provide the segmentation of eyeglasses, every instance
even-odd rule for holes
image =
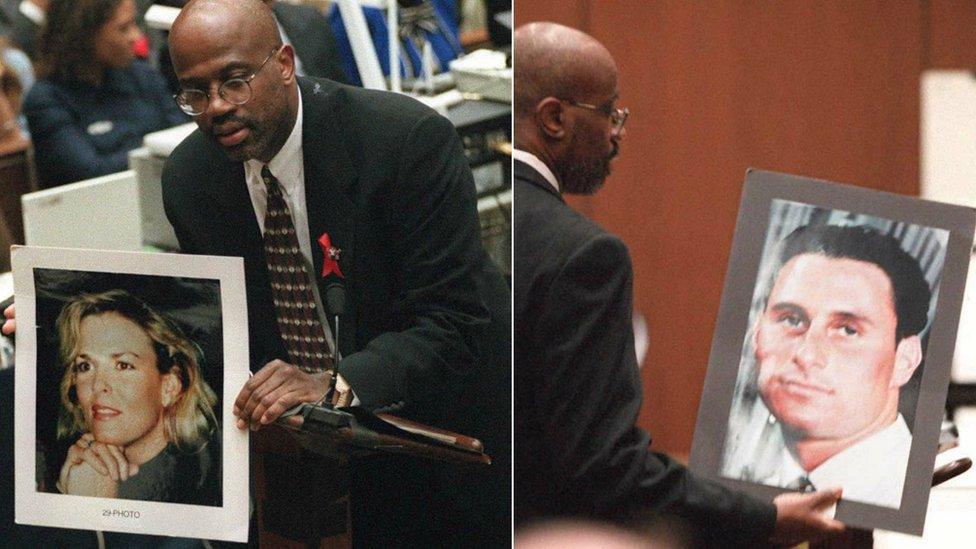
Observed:
[[[629,109],[622,108],[601,107],[594,105],[566,99],[559,100],[576,107],[587,109],[599,112],[609,117],[612,125],[612,132],[615,136],[621,131],[629,115]]]
[[[218,96],[228,102],[235,105],[242,105],[248,102],[252,97],[253,92],[250,83],[270,60],[280,49],[274,49],[269,55],[252,74],[246,77],[231,78],[222,82],[218,88]],[[207,91],[196,89],[183,89],[173,96],[181,110],[190,116],[198,116],[203,114],[208,110],[211,98]]]

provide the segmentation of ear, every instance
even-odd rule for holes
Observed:
[[[277,54],[277,59],[281,67],[281,76],[284,83],[289,84],[295,80],[295,53],[293,47],[286,43]]]
[[[922,357],[921,342],[919,336],[916,335],[903,338],[896,346],[895,362],[891,382],[891,388],[899,388],[909,381],[921,361]]]
[[[540,128],[547,137],[554,139],[563,139],[566,135],[566,128],[565,111],[561,101],[553,97],[547,97],[540,102],[536,108],[536,115],[539,121]]]
[[[173,366],[170,371],[162,376],[160,389],[161,395],[161,401],[164,407],[167,408],[176,402],[182,389],[182,385],[180,381],[180,368],[177,366]]]
[[[758,341],[760,329],[762,318],[764,311],[760,311],[750,332],[750,336],[749,340],[755,353],[758,348]]]

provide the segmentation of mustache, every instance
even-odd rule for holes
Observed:
[[[221,128],[231,124],[238,124],[249,129],[254,129],[255,125],[254,121],[248,118],[241,117],[231,113],[227,113],[225,114],[213,119],[211,125],[211,133],[215,135],[221,133]]]

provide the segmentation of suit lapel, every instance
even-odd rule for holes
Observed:
[[[213,149],[210,155],[218,164],[214,170],[214,187],[222,205],[229,236],[233,234],[239,243],[239,249],[244,257],[252,256],[264,263],[263,240],[246,184],[243,163],[230,161],[222,151],[215,145],[208,143]]]
[[[219,228],[211,237],[218,240],[212,244],[214,250],[222,250],[222,254],[239,256],[244,258],[247,290],[247,304],[249,312],[252,353],[253,366],[258,369],[273,358],[287,359],[287,355],[275,321],[261,325],[255,325],[255,319],[264,318],[269,310],[274,315],[275,307],[271,293],[266,264],[263,240],[247,187],[243,163],[229,160],[216,144],[206,141],[204,146],[208,148],[209,159],[214,167],[211,173],[214,192],[213,203],[218,204],[218,218],[214,220]]]
[[[339,264],[343,274],[347,293],[346,312],[342,320],[340,332],[347,335],[342,340],[341,351],[344,356],[357,350],[354,338],[356,322],[356,300],[357,272],[355,239],[358,216],[355,199],[356,174],[335,113],[343,107],[338,100],[339,88],[334,82],[299,78],[303,107],[303,149],[305,180],[305,189],[314,272],[310,274],[318,283],[321,295],[325,298],[325,281],[321,276],[324,254],[318,241],[323,234],[328,234],[333,246],[340,250]]]

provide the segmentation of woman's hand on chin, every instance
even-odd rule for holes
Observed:
[[[62,471],[62,480],[59,487],[62,493],[95,497],[116,498],[118,482],[102,474],[87,462],[83,462]]]
[[[138,466],[127,461],[121,447],[95,441],[93,435],[85,433],[69,448],[65,462],[60,472],[58,485],[62,493],[106,497],[114,497],[118,481],[126,480],[138,473]]]

